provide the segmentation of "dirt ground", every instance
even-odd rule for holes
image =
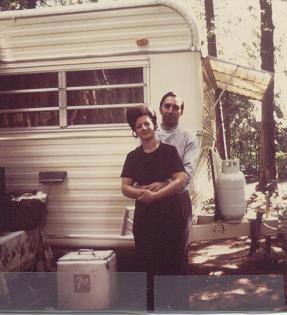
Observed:
[[[190,292],[190,309],[196,311],[287,311],[287,286],[286,282],[287,278],[287,254],[281,247],[280,241],[276,239],[272,240],[272,248],[271,255],[266,255],[265,246],[265,240],[261,240],[260,246],[252,256],[249,256],[250,243],[250,239],[246,237],[236,239],[221,240],[209,242],[204,241],[191,244],[189,255],[189,272],[191,281]]]
[[[250,246],[250,238],[245,237],[225,240],[195,242],[191,244],[189,254],[190,294],[190,309],[196,311],[287,311],[287,251],[283,250],[282,240],[272,236],[271,243],[271,254],[267,255],[265,238],[260,240],[260,246],[253,255],[249,256]],[[246,193],[248,208],[248,213],[252,212],[259,208],[265,209],[265,197],[262,193],[255,192],[255,184],[250,184],[246,186]],[[278,184],[278,194],[271,198],[271,209],[286,208],[287,200],[287,181]]]
[[[177,314],[183,311],[204,313],[215,312],[287,312],[287,251],[283,250],[282,240],[272,236],[271,243],[271,253],[267,255],[265,238],[260,240],[260,246],[253,255],[249,255],[251,240],[247,236],[242,238],[195,242],[190,244],[189,257],[189,275],[183,277],[189,281],[182,281],[188,284],[188,292],[189,304],[174,310]],[[248,184],[246,193],[248,202],[248,212],[254,212],[257,208],[265,208],[265,195],[255,192],[255,184]],[[277,211],[282,206],[286,209],[287,199],[287,181],[279,185],[280,192],[278,196],[271,199],[271,208]],[[128,251],[126,255],[118,255],[119,269],[124,272],[133,271],[134,264]],[[133,294],[139,296],[135,289],[131,291],[127,300],[127,308],[131,307]],[[163,283],[161,290],[166,291],[173,287],[172,283],[176,285],[176,281],[170,281],[167,286]],[[177,299],[185,294],[186,286],[181,293],[175,294]],[[167,308],[163,308],[164,313],[168,312]]]

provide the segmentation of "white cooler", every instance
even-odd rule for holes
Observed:
[[[91,309],[106,309],[111,306],[116,296],[116,256],[113,250],[100,251],[88,250],[80,250],[77,252],[70,252],[59,259],[57,263],[57,278],[58,300],[58,307],[63,310],[67,309],[72,310]]]

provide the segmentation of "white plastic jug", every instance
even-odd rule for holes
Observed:
[[[222,160],[222,173],[219,174],[217,180],[217,191],[218,201],[222,216],[225,221],[235,223],[240,221],[246,212],[245,189],[245,185],[246,183],[244,175],[240,170],[239,165],[239,159],[234,159],[232,160]]]

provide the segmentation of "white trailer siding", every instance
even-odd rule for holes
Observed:
[[[79,244],[83,246],[124,246],[133,244],[119,235],[125,206],[132,205],[133,201],[122,196],[120,189],[120,174],[125,156],[137,143],[128,127],[114,127],[108,128],[100,127],[96,128],[68,129],[49,131],[2,132],[0,144],[0,165],[6,168],[7,191],[15,190],[20,191],[39,189],[47,192],[48,187],[38,183],[38,171],[59,171],[64,170],[68,172],[68,176],[63,184],[55,184],[52,189],[46,226],[46,233],[50,238],[51,244],[62,246],[75,246]],[[190,92],[191,88],[195,86],[193,78],[198,65],[192,61],[195,53],[174,53],[160,56],[166,63],[172,65],[177,64],[176,68],[172,66],[160,70],[157,62],[158,56],[153,55],[150,59],[150,103],[158,112],[158,105],[162,94],[173,87],[185,97],[186,104],[182,124],[193,132],[197,131],[201,121],[199,104],[195,102]],[[185,76],[185,84],[182,84],[181,76],[186,70],[186,65],[190,62],[191,71],[193,65],[195,70]],[[158,87],[155,82],[159,82]],[[107,241],[110,236],[111,240]]]
[[[1,55],[0,80],[2,75],[59,71],[71,71],[87,69],[104,69],[132,67],[145,67],[145,102],[158,111],[158,106],[161,96],[170,89],[180,93],[185,101],[185,110],[182,119],[182,126],[194,133],[202,129],[202,78],[200,53],[195,49],[198,43],[197,32],[186,10],[176,10],[171,1],[142,1],[142,7],[137,0],[119,9],[121,1],[113,1],[113,5],[107,6],[96,5],[87,7],[65,9],[35,10],[0,14]],[[114,247],[132,245],[130,237],[120,237],[120,231],[124,208],[134,202],[122,196],[120,189],[120,174],[125,156],[137,143],[126,123],[113,125],[69,126],[65,128],[53,127],[48,129],[0,130],[0,165],[6,167],[6,180],[7,190],[28,190],[39,189],[45,191],[49,188],[38,183],[38,171],[67,171],[68,175],[64,183],[53,186],[48,206],[48,216],[46,224],[46,232],[52,245],[58,246],[103,247]],[[143,37],[149,39],[148,47],[137,47],[136,40]]]
[[[150,56],[150,83],[151,105],[157,112],[158,116],[160,115],[158,108],[161,97],[168,91],[175,91],[181,95],[184,100],[185,105],[184,109],[184,113],[180,120],[181,125],[192,133],[196,133],[202,130],[203,118],[203,86],[201,60],[201,56],[199,52],[181,52],[183,53],[163,54],[154,54]]]
[[[5,166],[6,174],[6,185],[7,191],[26,191],[38,189],[47,193],[48,185],[38,183],[38,171],[56,171],[65,170],[68,174],[64,184],[53,184],[48,205],[48,215],[46,225],[46,232],[48,236],[53,237],[67,238],[69,241],[69,235],[88,235],[108,235],[113,236],[120,235],[120,230],[124,206],[131,205],[132,201],[122,196],[120,189],[120,174],[126,153],[135,147],[136,142],[130,135],[130,130],[93,130],[86,131],[82,130],[77,132],[57,133],[42,133],[40,139],[30,139],[29,135],[7,136],[2,138],[0,142],[0,165]],[[72,245],[68,240],[66,245]]]
[[[197,38],[196,30],[191,32],[190,26],[179,12],[170,7],[158,4],[154,1],[140,1],[145,6],[140,6],[138,1],[137,6],[130,6],[112,9],[106,5],[102,7],[98,5],[82,6],[75,9],[71,9],[33,10],[26,12],[4,13],[0,16],[1,48],[0,57],[2,61],[7,62],[31,60],[65,59],[83,56],[98,56],[137,53],[145,51],[188,49],[196,44]],[[136,41],[141,38],[148,38],[148,47],[138,47]],[[113,3],[115,7],[120,5]]]

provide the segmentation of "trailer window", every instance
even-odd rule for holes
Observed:
[[[0,79],[0,128],[25,128],[47,126],[59,126],[59,113],[58,90],[58,73],[42,73],[40,74],[30,74],[1,76]]]
[[[138,106],[145,104],[144,96],[147,85],[145,81],[144,68],[140,67],[132,68],[110,69],[100,69],[80,71],[65,71],[50,73],[11,75],[0,76],[0,128],[62,127],[82,125],[109,124],[126,123],[125,116],[127,107]]]
[[[141,105],[144,103],[144,91],[143,68],[130,68],[128,69],[110,69],[81,71],[67,72],[67,105],[68,113],[67,120],[69,125],[103,124],[124,123],[125,119],[126,107]]]

